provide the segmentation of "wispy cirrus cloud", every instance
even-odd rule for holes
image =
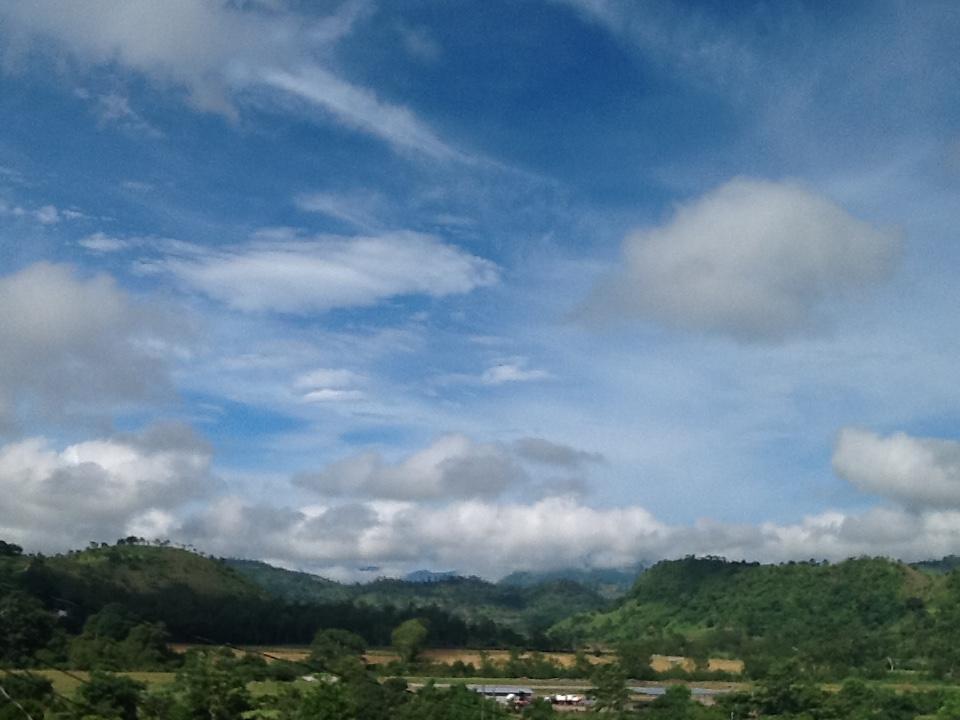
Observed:
[[[80,7],[42,0],[27,6],[17,4],[0,7],[0,33],[7,38],[9,52],[38,47],[86,65],[107,66],[113,64],[141,74],[161,85],[186,89],[189,103],[200,111],[218,113],[235,120],[239,118],[242,91],[270,89],[297,98],[326,112],[335,122],[382,139],[396,149],[415,152],[437,159],[465,159],[407,107],[379,98],[373,90],[355,85],[323,65],[331,47],[351,32],[356,24],[368,11],[368,3],[347,1],[326,18],[274,13],[252,4],[182,0],[160,4],[144,1],[95,0]],[[105,119],[132,124],[137,130],[159,133],[124,97],[114,93],[97,98],[97,110]]]
[[[307,313],[328,311],[334,308],[370,306],[395,296],[420,295],[439,297],[465,293],[497,283],[499,270],[493,263],[440,240],[434,236],[410,232],[397,232],[367,237],[322,237],[309,240],[268,242],[260,241],[224,249],[191,248],[184,254],[171,254],[158,259],[144,260],[139,267],[142,272],[168,274],[187,289],[198,292],[238,310],[253,312]]]

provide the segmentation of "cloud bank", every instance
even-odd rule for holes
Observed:
[[[210,468],[212,455],[210,447],[183,425],[161,425],[149,428],[142,433],[121,435],[69,445],[59,451],[45,438],[29,438],[0,447],[0,492],[5,500],[0,505],[0,535],[26,542],[32,547],[57,550],[84,545],[90,540],[112,540],[125,534],[167,534],[174,525],[173,513],[190,500],[208,495],[217,485]]]

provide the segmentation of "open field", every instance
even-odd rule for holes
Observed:
[[[90,673],[86,671],[68,671],[68,673],[56,670],[39,669],[28,671],[32,674],[48,678],[51,682],[55,691],[68,697],[72,696],[83,680],[88,680]],[[115,673],[143,683],[149,687],[153,687],[171,683],[174,679],[176,673],[168,672],[135,672],[121,672]],[[9,671],[0,670],[0,675],[5,674]]]
[[[433,648],[424,650],[421,654],[421,659],[429,662],[451,664],[457,661],[480,668],[485,655],[490,662],[500,664],[510,660],[510,651],[503,649],[480,650],[470,649]],[[247,650],[292,662],[303,661],[309,656],[309,648],[305,646],[244,646]],[[690,671],[695,669],[695,663],[690,657],[653,655],[650,664],[656,672],[664,672],[677,667]],[[743,670],[743,661],[711,657],[708,670],[740,674]],[[365,655],[367,663],[373,665],[385,664],[397,659],[397,654],[390,648],[369,649]],[[576,654],[571,652],[543,652],[542,656],[561,667],[572,667],[576,661]],[[603,664],[611,661],[616,657],[611,652],[600,654],[587,654],[587,660],[593,664]],[[206,647],[201,645],[175,644],[171,648],[180,653],[194,647]],[[531,654],[524,652],[521,657]]]

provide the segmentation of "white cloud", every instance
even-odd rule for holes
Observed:
[[[96,443],[84,451],[95,467],[80,471],[76,459],[30,441],[0,449],[0,484],[24,500],[22,513],[0,507],[0,535],[34,548],[64,549],[90,540],[132,534],[152,537],[164,534],[218,555],[261,558],[349,580],[361,579],[360,566],[378,565],[385,574],[400,575],[414,568],[441,567],[496,578],[518,569],[549,569],[573,566],[610,567],[698,553],[772,562],[812,558],[838,560],[860,555],[885,555],[909,561],[946,555],[960,550],[960,512],[875,509],[852,515],[834,511],[806,517],[792,524],[733,525],[704,520],[690,526],[668,525],[638,505],[611,508],[591,507],[570,497],[548,497],[532,502],[496,502],[489,499],[460,499],[441,505],[400,501],[351,501],[294,508],[253,503],[237,496],[219,497],[185,519],[177,519],[177,506],[208,487],[203,481],[192,495],[182,479],[206,472],[202,453],[165,451],[162,456]],[[108,492],[117,492],[124,502],[102,508],[96,501]],[[126,473],[127,461],[147,459],[146,474]],[[154,503],[156,494],[169,487],[178,488],[163,503]],[[68,476],[50,493],[57,473]],[[91,493],[73,504],[73,494]]]
[[[527,481],[527,474],[506,449],[498,445],[477,443],[464,436],[455,434],[441,437],[429,446],[396,463],[389,463],[377,452],[364,452],[334,463],[318,473],[298,475],[294,483],[324,495],[407,500],[459,497],[492,497]]]
[[[132,107],[129,100],[126,96],[116,93],[107,93],[96,98],[94,107],[101,124],[113,123],[137,135],[153,138],[162,137],[163,133],[148,121]]]
[[[77,241],[80,246],[93,252],[100,253],[108,253],[119,252],[128,249],[131,245],[131,240],[110,236],[102,232],[96,232]]]
[[[302,375],[296,380],[296,385],[301,388],[314,388],[321,387],[342,388],[364,382],[364,376],[347,369],[318,368]]]
[[[441,385],[463,384],[468,385],[475,384],[495,386],[511,383],[534,382],[556,379],[554,375],[547,370],[528,367],[528,359],[521,357],[515,357],[497,360],[479,374],[457,373],[449,373],[441,375],[435,378],[435,382]],[[472,343],[478,341],[471,339]]]
[[[539,381],[553,378],[550,372],[540,369],[534,369],[526,368],[524,361],[511,361],[496,364],[485,370],[480,377],[480,382],[489,385],[499,385],[507,383]]]
[[[36,39],[54,42],[56,48],[78,63],[95,66],[118,65],[143,74],[159,84],[186,89],[190,103],[198,109],[237,119],[239,91],[269,87],[316,105],[342,124],[379,137],[399,149],[414,150],[436,158],[452,158],[458,155],[407,108],[381,100],[370,90],[353,85],[317,64],[366,12],[366,2],[345,2],[329,17],[314,19],[289,13],[267,12],[253,4],[196,0],[169,0],[160,4],[149,0],[92,0],[81,5],[44,0],[24,4],[0,4],[0,31],[6,35],[10,48],[28,47]],[[141,130],[156,131],[119,96],[113,95],[97,100],[103,117],[124,122]]]
[[[261,73],[260,77],[264,83],[309,101],[318,105],[348,126],[377,135],[399,148],[416,150],[438,159],[464,158],[443,141],[408,109],[383,102],[371,91],[351,85],[319,66],[311,65],[294,71],[270,70]]]
[[[341,369],[319,368],[301,375],[294,384],[295,388],[304,394],[300,398],[305,402],[313,403],[342,402],[355,402],[363,400],[367,397],[364,392],[356,387],[366,383],[366,377],[347,369]]]
[[[853,484],[862,491],[891,499],[909,508],[960,509],[960,441],[912,437],[903,433],[882,437],[868,431],[847,427],[839,435],[833,458],[833,466],[836,473]]]
[[[143,433],[77,443],[58,450],[45,438],[31,438],[0,447],[0,493],[5,498],[0,507],[0,535],[29,542],[32,546],[53,549],[81,545],[92,539],[109,540],[133,532],[173,525],[171,512],[190,500],[207,494],[216,483],[210,473],[211,449],[183,425],[154,426]]]
[[[175,333],[156,310],[144,308],[122,291],[108,275],[80,278],[69,266],[39,263],[0,279],[0,421],[12,422],[18,410],[60,418],[72,412],[96,409],[154,398],[170,390],[163,354],[165,340],[175,340]]]
[[[303,507],[298,510],[252,505],[235,498],[218,505],[191,519],[181,531],[185,538],[215,553],[270,557],[328,575],[358,580],[358,567],[377,564],[384,573],[398,575],[419,567],[444,567],[495,578],[517,569],[548,569],[572,566],[609,567],[695,554],[775,562],[810,558],[836,560],[866,554],[884,554],[909,561],[943,555],[960,550],[960,513],[951,511],[917,514],[901,510],[875,509],[856,515],[833,512],[810,516],[792,524],[731,525],[706,520],[687,526],[665,524],[639,505],[611,508],[590,507],[570,497],[549,497],[528,503],[467,499],[440,505],[380,501]]]
[[[743,179],[732,180],[695,201],[679,207],[672,218],[661,226],[637,231],[625,240],[623,270],[599,284],[585,311],[586,316],[644,319],[692,331],[717,333],[745,341],[774,341],[818,329],[834,303],[883,281],[892,271],[900,254],[897,234],[876,228],[852,216],[830,200],[796,184]]]
[[[378,195],[367,192],[363,193],[333,193],[315,192],[298,195],[294,200],[295,205],[302,211],[318,213],[331,217],[363,230],[377,229],[382,224],[378,221],[378,217],[383,211],[384,200]]]
[[[303,402],[314,403],[341,402],[356,402],[366,399],[366,394],[359,390],[349,389],[322,388],[306,392],[302,397]]]
[[[323,237],[310,241],[288,242],[261,242],[219,251],[197,250],[188,256],[170,256],[158,261],[144,262],[143,270],[171,273],[184,285],[239,310],[296,313],[320,312],[342,307],[370,306],[392,297],[417,294],[438,297],[463,293],[496,283],[499,272],[494,264],[429,235],[410,232],[399,232],[370,237]]]
[[[34,213],[35,218],[42,224],[47,225],[56,224],[60,222],[61,218],[59,211],[54,205],[46,205],[37,209]]]

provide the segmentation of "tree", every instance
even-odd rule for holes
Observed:
[[[145,685],[130,678],[100,671],[93,671],[88,682],[79,688],[79,695],[85,704],[102,716],[122,720],[137,720],[138,714],[137,710]]]
[[[653,679],[655,675],[650,663],[650,659],[653,653],[648,643],[632,640],[623,641],[617,645],[617,653],[620,664],[627,676],[634,679],[643,680]]]
[[[693,714],[694,706],[691,700],[691,693],[687,685],[674,685],[667,688],[665,693],[651,704],[651,713],[659,720],[688,720]]]
[[[330,683],[322,682],[311,688],[304,696],[294,716],[295,720],[345,720],[357,717],[356,708],[346,689],[342,684],[334,682]]]
[[[251,698],[241,675],[235,671],[236,661],[228,651],[217,653],[207,653],[195,652],[189,656],[184,667],[177,676],[177,685],[182,689],[181,698],[181,716],[187,720],[235,720],[244,712],[251,709]]]
[[[549,720],[556,717],[557,714],[550,702],[542,698],[535,698],[528,706],[523,709],[522,716],[525,720]]]
[[[11,557],[17,557],[22,555],[23,550],[21,546],[1,540],[0,541],[0,556]]]
[[[46,710],[51,704],[53,700],[52,684],[48,679],[27,673],[14,674],[8,673],[0,676],[0,720],[23,720],[25,713],[36,718],[43,718]]]
[[[12,592],[0,598],[0,665],[17,666],[28,665],[35,652],[47,646],[56,632],[55,620],[34,597],[18,592]]]
[[[629,698],[629,691],[626,685],[627,677],[621,666],[615,662],[599,665],[593,671],[592,679],[595,685],[590,692],[596,699],[596,710],[605,710],[623,715]]]
[[[403,662],[413,663],[422,649],[428,633],[428,629],[424,622],[418,619],[412,619],[405,621],[395,628],[391,634],[391,643]]]
[[[366,649],[366,644],[363,638],[351,632],[340,629],[321,629],[315,635],[310,649],[309,661],[324,670],[334,672],[338,672],[346,659],[360,660]]]

